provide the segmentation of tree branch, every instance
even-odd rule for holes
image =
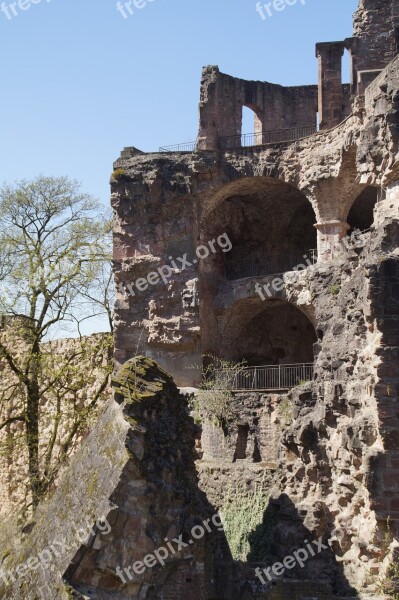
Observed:
[[[3,422],[0,426],[0,431],[8,425],[14,422],[25,422],[26,420],[26,419],[25,415],[20,415],[18,416],[12,417]]]

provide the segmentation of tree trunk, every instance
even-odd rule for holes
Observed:
[[[26,386],[27,397],[26,420],[26,435],[28,451],[28,465],[33,507],[36,508],[40,501],[42,489],[42,484],[40,472],[39,451],[39,405],[40,401],[39,378],[39,367],[40,357],[39,351],[33,355],[32,362],[30,368],[29,382]]]

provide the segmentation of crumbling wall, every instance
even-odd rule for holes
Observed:
[[[160,598],[179,600],[221,597],[233,598],[231,560],[219,519],[213,519],[217,512],[198,488],[194,463],[196,427],[188,414],[187,401],[178,391],[170,376],[149,359],[139,357],[124,365],[115,375],[116,401],[109,404],[63,475],[51,499],[39,508],[32,531],[20,545],[9,543],[2,550],[2,574],[9,579],[9,586],[0,592],[8,600],[23,600],[36,597],[43,592],[46,599],[59,600],[73,596],[82,598],[156,600]],[[61,540],[65,548],[49,559],[45,569],[28,569],[19,578],[15,572],[18,565],[40,555],[43,549],[51,547]],[[166,538],[175,545],[162,562],[154,560],[156,551],[165,546]],[[201,536],[195,528],[208,518],[208,527]],[[142,562],[150,553],[154,558],[150,567]],[[64,574],[69,588],[61,582]],[[13,583],[10,572],[16,577]]]
[[[146,157],[139,155],[128,159],[122,158],[115,163],[115,176],[111,179],[112,203],[116,216],[114,231],[114,268],[117,299],[115,310],[115,358],[117,365],[144,351],[166,368],[175,374],[180,385],[189,385],[193,378],[198,380],[198,373],[193,368],[199,361],[198,306],[196,287],[197,265],[193,263],[196,233],[195,207],[190,194],[191,189],[190,168],[184,157],[174,162],[159,156],[151,164]],[[129,167],[132,161],[135,166],[134,175]],[[152,272],[150,283],[145,279]],[[188,266],[183,257],[188,257]]]
[[[114,167],[124,172],[112,178],[112,201],[115,212],[115,275],[118,297],[115,315],[115,358],[119,364],[139,351],[147,353],[167,368],[182,386],[198,384],[202,350],[208,346],[201,323],[206,321],[207,330],[217,332],[217,317],[224,295],[228,294],[223,263],[230,255],[219,249],[201,261],[195,257],[196,248],[227,232],[233,234],[239,221],[233,219],[234,210],[227,205],[239,199],[243,207],[259,203],[259,215],[252,209],[258,223],[257,230],[272,228],[274,242],[279,240],[278,207],[294,193],[313,208],[319,258],[323,262],[331,259],[349,228],[347,220],[351,206],[367,185],[388,186],[398,177],[398,98],[397,59],[395,59],[368,89],[364,108],[357,106],[354,114],[336,128],[290,144],[222,152],[147,154],[125,151]],[[312,239],[314,228],[306,219],[304,231],[281,231],[281,248],[273,248],[273,254],[287,252],[288,232],[302,242]],[[158,275],[152,284],[140,281],[164,265],[170,265],[166,282]],[[270,221],[260,218],[269,202]],[[226,212],[214,212],[224,201]],[[384,201],[385,191],[381,188],[380,199]],[[242,228],[247,217],[242,211]],[[190,264],[177,260],[185,256]],[[249,281],[241,286],[252,286]]]
[[[331,586],[332,594],[336,596],[361,593],[370,598],[380,597],[374,578],[383,572],[383,563],[391,540],[399,535],[398,472],[398,418],[396,406],[399,392],[399,370],[397,358],[399,338],[398,219],[387,217],[379,230],[374,230],[360,253],[352,251],[336,264],[313,267],[311,272],[286,281],[287,295],[295,296],[299,287],[307,286],[315,312],[318,342],[315,348],[316,356],[314,381],[301,385],[282,397],[259,393],[235,394],[235,418],[222,427],[204,420],[202,438],[203,455],[199,465],[202,486],[215,503],[223,503],[223,490],[236,486],[249,490],[263,481],[265,492],[271,494],[268,511],[278,515],[265,559],[265,566],[280,562],[307,539],[323,539],[327,550],[303,569],[285,572],[284,579],[321,578]],[[235,461],[240,429],[245,425],[247,455]],[[255,443],[260,452],[258,457],[265,466],[266,480],[261,478],[254,460]],[[274,415],[265,428],[264,417]],[[384,213],[384,202],[376,209]]]
[[[200,97],[200,119],[198,139],[199,148],[210,150],[219,148],[219,138],[231,136],[239,136],[243,133],[252,133],[242,131],[242,110],[244,106],[251,108],[254,112],[254,132],[258,134],[269,131],[302,127],[316,126],[317,100],[317,86],[305,86],[287,87],[266,82],[244,80],[221,73],[217,66],[208,66],[203,68]],[[262,143],[260,135],[258,143]]]
[[[262,85],[226,77],[213,67],[205,69],[202,84],[200,147],[195,153],[124,155],[115,165],[124,170],[125,181],[113,180],[113,201],[128,253],[133,222],[127,211],[145,206],[150,195],[166,204],[168,228],[173,210],[184,211],[190,233],[190,250],[223,232],[217,228],[229,225],[239,246],[239,227],[251,232],[251,221],[256,220],[253,240],[247,235],[236,257],[245,257],[245,249],[266,248],[258,234],[263,226],[265,239],[278,240],[278,208],[287,216],[288,187],[312,206],[317,231],[318,263],[300,272],[287,272],[267,301],[290,303],[309,317],[316,333],[314,381],[293,389],[287,396],[290,419],[275,438],[274,422],[261,429],[260,423],[267,413],[268,397],[245,395],[234,420],[220,428],[211,418],[203,419],[202,458],[198,463],[202,487],[215,505],[222,506],[224,490],[237,484],[249,489],[263,481],[260,466],[253,456],[274,458],[264,469],[266,491],[271,494],[270,511],[277,516],[273,540],[268,549],[267,564],[280,561],[309,537],[322,538],[328,550],[303,570],[295,569],[286,578],[325,582],[326,589],[318,594],[357,595],[353,588],[374,599],[379,596],[372,577],[382,569],[387,536],[397,534],[397,415],[398,371],[397,362],[397,283],[399,191],[398,132],[398,58],[390,53],[392,17],[383,25],[384,43],[379,50],[369,36],[368,24],[396,11],[396,2],[361,2],[355,21],[355,37],[338,43],[337,53],[349,48],[352,54],[354,77],[351,89],[354,93],[357,69],[379,66],[362,91],[363,97],[352,98],[352,114],[340,122],[349,109],[349,87],[342,88],[333,72],[336,106],[334,128],[294,143],[219,151],[217,147],[219,120],[230,136],[240,133],[240,110],[245,103],[256,111],[261,125]],[[210,256],[186,275],[198,279],[199,311],[195,317],[199,368],[201,351],[237,357],[246,347],[234,333],[236,324],[250,316],[255,301],[263,306],[255,285],[272,286],[274,277],[249,275],[236,281],[226,278],[226,256]],[[151,356],[156,343],[159,356],[168,361],[168,338],[146,325],[145,305],[127,301],[119,323],[117,352],[131,351],[132,341],[143,325],[148,333],[144,346]],[[376,202],[371,230],[357,246],[345,239],[350,226],[346,220],[355,201],[367,198],[366,187],[374,185]],[[184,290],[184,274],[180,269],[169,279],[174,315],[187,333],[191,331],[190,321],[176,299]],[[218,96],[218,80],[225,82],[233,118],[222,114]],[[268,89],[275,101],[277,118],[285,91]],[[252,347],[266,328],[264,322],[255,335],[241,329]],[[303,239],[311,239],[308,229],[314,225],[303,219]],[[133,202],[128,186],[142,181]],[[269,207],[269,222],[258,218],[265,205]],[[246,580],[256,599],[264,592]],[[184,334],[173,349],[184,353]],[[277,443],[274,457],[271,453],[271,439]],[[209,131],[209,146],[201,145]],[[356,36],[360,39],[356,64]],[[387,526],[388,515],[392,519],[391,532]],[[283,241],[279,248],[283,254],[287,247]],[[158,304],[159,290],[152,297]],[[128,310],[136,315],[125,319]],[[123,272],[118,263],[116,276]]]
[[[40,455],[44,457],[55,434],[54,446],[49,467],[49,472],[63,464],[74,452],[88,432],[98,413],[110,398],[111,392],[108,380],[112,366],[112,335],[104,333],[76,339],[62,339],[42,344],[42,349],[46,362],[44,368],[45,375],[43,385],[48,385],[57,374],[57,381],[49,387],[41,400],[40,411]],[[23,421],[11,421],[0,430],[0,518],[6,522],[10,519],[15,521],[18,515],[29,514],[30,498],[27,449]],[[24,392],[16,377],[4,357],[0,361],[1,383],[0,424],[23,413],[25,403]],[[0,336],[3,344],[18,356],[21,365],[26,353],[26,347],[19,319],[4,318]],[[98,395],[96,404],[78,428],[76,434],[66,450],[65,445],[79,417]]]
[[[393,60],[397,53],[397,45],[398,7],[397,0],[360,0],[359,6],[354,15],[354,34],[358,39],[355,55],[356,70],[360,72],[364,71],[381,70],[386,67],[389,62]]]

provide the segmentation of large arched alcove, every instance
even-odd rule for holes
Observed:
[[[291,270],[299,264],[306,263],[306,259],[312,262],[313,252],[317,245],[317,237],[314,225],[316,219],[311,203],[301,191],[282,181],[268,177],[253,177],[240,180],[226,186],[215,195],[207,209],[203,224],[203,239],[211,239],[222,233],[227,233],[233,248],[227,253],[215,253],[208,269],[221,278],[233,279],[277,273]]]
[[[310,363],[314,362],[314,354],[313,345],[318,341],[313,324],[305,314],[294,305],[282,300],[274,298],[263,301],[259,298],[240,301],[231,309],[225,319],[222,334],[222,357],[233,362],[247,361],[248,366],[279,365]]]

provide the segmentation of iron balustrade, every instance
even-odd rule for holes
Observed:
[[[159,152],[165,153],[178,152],[192,152],[196,151],[197,147],[197,142],[188,142],[186,143],[169,146],[159,148]]]
[[[314,124],[310,126],[275,130],[256,133],[245,134],[241,134],[219,138],[219,148],[223,150],[234,149],[245,147],[261,146],[271,144],[293,142],[308,137],[317,133],[317,128]],[[185,143],[167,146],[159,148],[159,152],[163,153],[180,152],[195,152],[197,149],[197,142],[188,142]]]
[[[286,256],[275,256],[267,257],[255,256],[238,261],[230,260],[226,263],[226,278],[229,280],[236,280],[251,277],[255,277],[264,276],[288,272],[293,270],[297,267],[314,265],[317,261],[317,249],[312,249],[301,254]]]
[[[300,363],[302,364],[280,365],[270,365],[251,367],[245,367],[239,370],[221,369],[216,371],[215,375],[216,379],[215,389],[229,389],[235,391],[247,390],[270,391],[274,391],[289,390],[303,383],[308,382],[313,380],[314,372],[314,363]]]
[[[220,150],[236,149],[242,147],[246,147],[261,146],[270,144],[292,142],[308,137],[317,133],[317,127],[314,125],[296,128],[275,130],[248,134],[242,134],[220,138],[219,140]]]

